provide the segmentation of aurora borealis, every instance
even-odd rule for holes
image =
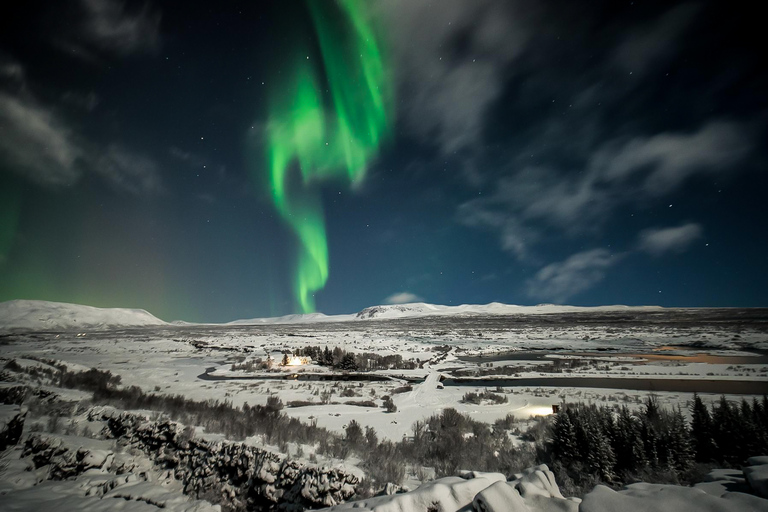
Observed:
[[[145,309],[165,320],[220,321],[307,312],[350,313],[375,304],[420,301],[442,304],[485,303],[656,304],[670,306],[763,306],[768,305],[767,174],[768,82],[760,18],[749,10],[713,1],[592,2],[588,9],[564,0],[546,2],[435,0],[286,0],[278,2],[115,0],[34,0],[9,4],[0,20],[0,300],[26,298]]]
[[[353,184],[363,179],[369,159],[375,155],[388,128],[391,106],[391,80],[375,33],[365,15],[365,3],[352,0],[343,0],[338,3],[341,19],[335,24],[333,12],[337,6],[332,2],[310,2],[309,6],[317,33],[323,65],[321,70],[316,69],[313,61],[294,58],[296,69],[289,71],[289,79],[278,85],[272,101],[268,123],[268,137],[271,192],[277,209],[295,232],[300,242],[296,274],[294,280],[296,297],[301,310],[306,313],[315,311],[314,293],[325,285],[329,274],[328,247],[322,205],[316,187],[321,180],[343,177]],[[332,107],[326,108],[318,75],[324,70]],[[297,165],[300,179],[291,180],[291,165]]]

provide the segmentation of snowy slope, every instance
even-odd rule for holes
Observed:
[[[165,325],[167,324],[144,310],[136,309],[110,308],[98,308],[89,306],[34,300],[14,300],[0,303],[0,330],[61,330],[87,328],[92,329],[119,327]]]

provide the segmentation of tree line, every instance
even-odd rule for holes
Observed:
[[[655,396],[649,396],[639,411],[631,412],[625,405],[617,408],[590,404],[565,404],[555,417],[551,429],[551,436],[545,458],[565,472],[561,477],[572,479],[578,487],[582,483],[594,484],[590,478],[606,482],[625,482],[641,479],[684,481],[687,473],[698,463],[732,467],[743,463],[748,457],[768,452],[768,399],[747,401],[743,399],[740,404],[732,404],[722,397],[708,409],[699,396],[695,393],[691,407],[692,420],[688,422],[680,408],[670,410],[660,407]]]
[[[294,355],[310,357],[319,365],[326,366],[345,371],[366,371],[400,369],[416,369],[420,364],[412,360],[405,360],[400,354],[384,355],[366,352],[360,353],[349,352],[339,347],[334,347],[331,351],[327,346],[323,348],[316,346],[308,346],[294,350]]]

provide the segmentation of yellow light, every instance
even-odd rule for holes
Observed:
[[[531,406],[524,409],[530,416],[544,416],[549,415],[553,413],[551,406]]]

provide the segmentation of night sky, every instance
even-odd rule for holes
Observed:
[[[525,305],[544,303],[688,306],[768,306],[768,79],[763,20],[749,3],[699,2],[376,0],[241,2],[66,0],[18,2],[3,6],[0,18],[0,300],[41,299],[110,307],[143,307],[162,319],[216,322],[317,310],[329,314],[350,313],[375,304],[420,301],[443,304],[500,302]]]

